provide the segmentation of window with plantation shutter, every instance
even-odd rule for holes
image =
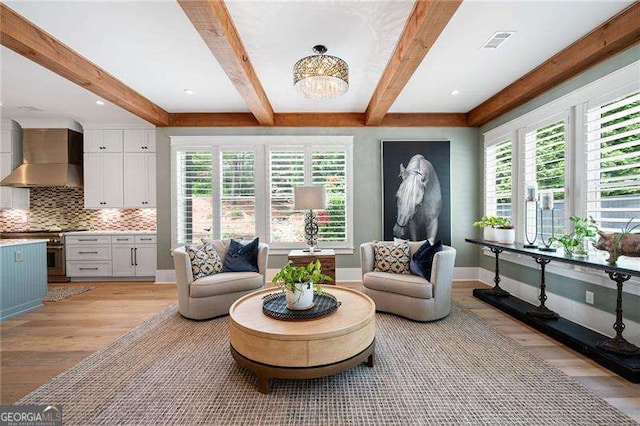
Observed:
[[[221,160],[220,218],[221,238],[251,239],[256,236],[256,210],[255,187],[255,151],[246,151],[224,150],[220,152]]]
[[[539,191],[551,190],[554,195],[554,220],[553,227],[556,236],[562,235],[565,231],[566,213],[565,188],[566,162],[566,118],[556,118],[543,124],[527,129],[525,136],[525,185],[530,182],[536,182]],[[546,211],[542,223],[542,233],[546,239],[552,234],[551,213]]]
[[[305,150],[285,150],[271,150],[269,154],[270,186],[270,241],[277,243],[304,241],[304,219],[303,212],[294,210],[294,187],[305,185]]]
[[[347,213],[346,209],[347,191],[347,179],[346,174],[347,152],[343,150],[333,150],[329,151],[313,151],[311,161],[311,184],[315,186],[324,186],[326,194],[326,210],[317,212],[319,225],[318,242],[343,242],[347,240]]]
[[[212,221],[212,193],[213,172],[212,151],[205,151],[190,150],[177,152],[175,158],[176,188],[176,237],[178,244],[182,244],[196,241],[197,243],[202,238],[207,238],[211,237]]]
[[[593,217],[605,231],[619,231],[634,217],[634,224],[640,224],[640,91],[604,104],[592,106],[587,110],[586,168],[587,196],[587,214]]]
[[[512,222],[512,144],[511,140],[507,140],[488,146],[485,151],[485,205],[486,215],[504,217]]]
[[[314,185],[323,186],[326,192],[326,209],[315,211],[319,218],[319,247],[353,253],[353,232],[352,219],[347,216],[354,202],[350,198],[352,181],[351,177],[353,137],[347,136],[288,136],[232,136],[206,137],[179,136],[171,137],[172,209],[172,247],[192,242],[198,243],[201,238],[224,239],[230,238],[247,240],[256,237],[270,246],[271,253],[285,254],[291,249],[305,248],[304,211],[294,210],[294,187]]]

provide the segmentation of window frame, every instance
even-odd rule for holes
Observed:
[[[319,247],[334,249],[337,254],[354,254],[353,205],[353,136],[319,136],[311,135],[263,136],[246,135],[241,136],[170,136],[171,176],[171,241],[172,249],[180,245],[177,239],[177,189],[176,156],[178,151],[192,150],[211,151],[214,159],[218,165],[213,171],[213,195],[218,201],[220,197],[220,187],[221,171],[219,166],[221,161],[221,152],[225,150],[236,151],[254,150],[255,195],[256,211],[256,235],[270,246],[270,254],[287,254],[290,250],[307,247],[305,242],[283,243],[271,243],[270,230],[271,213],[270,202],[270,151],[288,149],[305,151],[305,186],[311,182],[311,156],[314,151],[322,151],[341,150],[345,151],[346,177],[346,242],[321,243]],[[220,231],[220,206],[214,202],[212,224],[214,231],[214,238],[218,238]]]
[[[593,105],[605,103],[640,90],[640,61],[637,61],[532,110],[509,121],[482,133],[484,146],[482,167],[483,193],[483,212],[487,211],[486,200],[486,180],[485,159],[487,147],[510,138],[516,142],[512,151],[513,158],[512,163],[512,196],[516,229],[516,240],[521,243],[524,239],[524,201],[526,180],[525,173],[525,140],[527,129],[537,126],[561,116],[566,117],[565,174],[565,200],[567,204],[565,221],[568,231],[570,223],[567,219],[572,215],[583,217],[587,215],[587,196],[579,188],[585,188],[587,175],[587,157],[586,153],[587,131],[587,112]],[[616,284],[600,274],[590,273],[588,268],[553,263],[547,268],[549,272],[614,289]],[[534,266],[528,257],[508,253],[501,256],[505,260],[521,265],[530,267]],[[624,289],[626,293],[640,295],[640,279],[632,278]],[[488,250],[483,250],[484,255],[493,256]]]

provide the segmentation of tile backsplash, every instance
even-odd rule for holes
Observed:
[[[83,190],[75,188],[56,188],[30,188],[30,210],[0,210],[0,231],[19,231],[23,230],[59,228],[99,230],[156,230],[156,209],[84,209],[84,203]]]

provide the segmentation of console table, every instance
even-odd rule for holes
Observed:
[[[605,367],[635,383],[640,383],[640,349],[623,338],[624,325],[623,318],[623,284],[633,276],[640,276],[640,269],[634,261],[620,258],[616,265],[611,265],[603,259],[593,258],[578,258],[567,256],[562,251],[554,252],[543,251],[533,248],[524,248],[522,243],[505,244],[478,239],[465,239],[466,242],[486,247],[495,255],[495,268],[494,287],[490,289],[473,289],[474,296],[517,318],[561,342],[583,353]],[[590,268],[605,272],[617,286],[616,320],[613,326],[616,334],[612,339],[561,317],[546,306],[546,297],[545,266],[552,261]],[[535,306],[514,297],[500,286],[499,256],[504,251],[531,257],[541,267],[539,304]]]

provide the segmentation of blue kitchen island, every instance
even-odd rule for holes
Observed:
[[[47,296],[47,254],[46,247],[47,239],[2,239],[0,243],[0,321],[42,306],[42,300]]]

